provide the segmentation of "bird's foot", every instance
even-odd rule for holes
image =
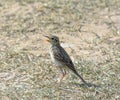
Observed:
[[[61,81],[61,79],[59,77],[57,80],[57,83],[60,83]]]
[[[61,79],[59,77],[57,80],[57,83],[60,87],[61,83]]]

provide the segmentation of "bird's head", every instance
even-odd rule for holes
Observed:
[[[46,36],[45,34],[44,37],[48,38],[45,40],[53,45],[60,45],[59,40],[60,39],[56,36],[52,35],[47,36],[49,35]]]

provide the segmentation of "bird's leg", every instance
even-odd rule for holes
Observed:
[[[64,69],[64,74],[63,72],[61,79],[60,77],[61,80],[65,77],[66,73],[66,71]]]
[[[66,71],[64,69],[60,68],[60,72],[62,73],[59,79],[58,80],[59,85],[60,84],[62,80],[65,76],[66,75]]]

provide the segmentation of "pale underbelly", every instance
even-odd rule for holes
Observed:
[[[56,60],[53,56],[51,58],[53,63],[57,66],[59,67],[63,66],[60,61]]]
[[[51,51],[50,53],[51,59],[54,64],[59,67],[63,66],[60,61],[56,60],[54,57],[53,53]]]

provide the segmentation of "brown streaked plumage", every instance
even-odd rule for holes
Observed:
[[[68,54],[61,46],[59,40],[60,39],[56,36],[51,35],[47,36],[44,36],[48,39],[46,40],[51,43],[50,51],[50,55],[53,62],[60,70],[61,74],[62,72],[62,77],[60,79],[60,83],[61,81],[64,77],[66,74],[66,69],[69,69],[77,75],[82,81],[84,83],[87,85],[87,83],[76,70],[73,63]]]

